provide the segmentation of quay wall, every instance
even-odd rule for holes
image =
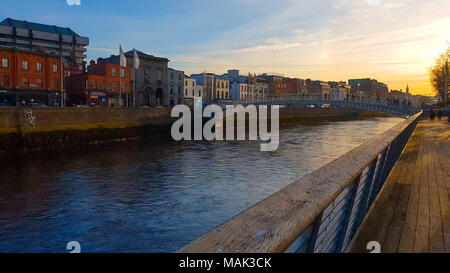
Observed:
[[[115,141],[131,139],[140,137],[169,135],[171,123],[170,108],[129,109],[109,108],[0,108],[0,151],[36,149],[57,146],[74,145]]]
[[[30,150],[51,147],[120,141],[144,137],[151,137],[156,136],[169,137],[172,123],[174,119],[170,117],[171,108],[141,108],[137,109],[103,108],[26,108],[4,107],[0,109],[0,151],[23,150]],[[373,115],[362,110],[344,107],[328,108],[313,108],[299,107],[295,105],[280,109],[280,119],[299,119],[304,120],[351,116],[355,117],[366,114]]]

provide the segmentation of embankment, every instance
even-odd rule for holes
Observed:
[[[6,151],[26,149],[34,149],[60,146],[107,142],[131,139],[140,137],[169,135],[171,123],[170,108],[132,109],[104,108],[88,108],[84,109],[74,108],[0,108],[0,151]]]
[[[92,143],[98,143],[120,141],[144,137],[160,136],[169,138],[173,120],[170,116],[171,108],[124,109],[114,108],[0,108],[0,151],[27,150],[74,145],[84,145]],[[307,121],[307,120],[339,118],[364,116],[368,113],[361,110],[343,107],[331,108],[309,108],[293,106],[289,106],[280,110],[280,119],[294,122],[298,120]]]

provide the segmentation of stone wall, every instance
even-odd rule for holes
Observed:
[[[33,149],[58,146],[84,144],[123,140],[140,137],[165,135],[170,133],[171,120],[169,108],[133,109],[101,108],[88,108],[84,109],[76,108],[0,108],[0,151],[24,149]]]

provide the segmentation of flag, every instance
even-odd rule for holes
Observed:
[[[249,71],[249,78],[248,83],[251,84],[251,73]]]
[[[254,83],[256,86],[257,82],[257,76],[255,72],[254,77]]]
[[[134,48],[133,50],[133,67],[136,69],[138,69],[140,64],[140,60],[136,50]]]
[[[123,52],[121,45],[120,46],[120,65],[121,67],[125,67],[127,65],[126,62],[126,58]]]

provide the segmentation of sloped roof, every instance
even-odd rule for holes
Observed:
[[[157,60],[168,61],[168,59],[163,57],[156,57],[152,55],[147,54],[138,50],[136,50],[137,53],[139,58],[144,59],[150,59]],[[133,57],[133,50],[132,50],[125,52],[124,55],[128,57]]]
[[[77,37],[81,37],[80,36],[69,28],[54,26],[56,25],[47,25],[43,24],[24,21],[14,19],[10,18],[7,18],[0,23],[0,25],[13,27],[33,30],[52,33],[57,34],[68,35]]]

